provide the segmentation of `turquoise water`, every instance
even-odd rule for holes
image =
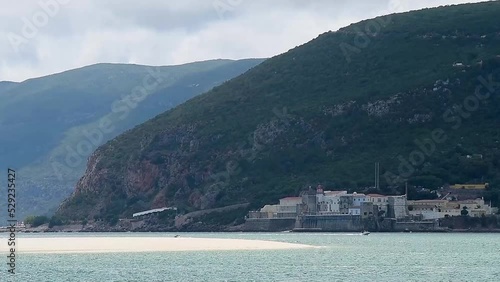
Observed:
[[[99,254],[18,254],[17,263],[17,273],[14,278],[6,273],[7,268],[5,263],[0,276],[1,281],[200,281],[399,281],[500,281],[500,234],[437,234],[409,233],[372,233],[368,237],[357,234],[331,233],[181,233],[183,237],[254,239],[307,244],[324,247],[312,249],[268,251],[225,251]],[[131,236],[135,237],[162,236],[172,237],[174,234],[156,233],[139,234],[135,233],[116,234],[19,234],[19,243],[25,237],[98,236]]]

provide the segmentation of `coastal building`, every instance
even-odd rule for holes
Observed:
[[[379,211],[383,211],[383,214],[387,214],[388,210],[388,198],[389,196],[377,194],[368,194],[367,196],[367,200],[377,206]]]
[[[488,182],[484,184],[461,184],[449,185],[444,187],[437,191],[438,197],[441,199],[445,199],[453,201],[464,200],[474,200],[483,197],[486,190],[488,186]]]
[[[278,205],[266,205],[263,208],[262,207],[258,213],[257,211],[255,215],[254,213],[254,218],[272,218],[277,216],[278,210]]]
[[[425,220],[426,219],[436,219],[440,218],[445,217],[445,215],[451,216],[455,216],[460,215],[460,212],[456,213],[455,208],[450,206],[448,200],[419,200],[417,201],[408,201],[409,214],[413,216],[418,216]]]
[[[361,215],[361,207],[364,202],[367,202],[367,198],[365,194],[359,194],[355,192],[352,194],[341,195],[345,198],[343,202],[344,204],[344,211],[348,210],[346,214],[353,215]],[[349,203],[349,206],[345,206],[346,203]]]
[[[319,208],[318,210],[319,214],[340,214],[340,196],[343,195],[347,194],[347,191],[324,191],[324,193],[322,194],[317,194]]]
[[[401,196],[388,196],[387,199],[387,206],[386,217],[400,219],[405,218],[409,215],[408,210],[407,202],[407,198],[406,194]]]
[[[448,198],[449,195],[436,200],[429,200],[407,201],[407,195],[391,195],[352,193],[343,190],[337,191],[326,191],[319,185],[316,189],[311,188],[301,193],[299,197],[287,197],[280,199],[278,204],[265,206],[258,211],[253,211],[248,214],[246,225],[249,230],[284,230],[345,231],[380,230],[434,230],[439,227],[440,218],[461,216],[466,214],[471,217],[480,217],[494,214],[499,211],[486,204],[482,198],[468,199],[459,201]],[[460,189],[460,191],[476,191],[474,190]]]
[[[277,208],[278,217],[294,217],[297,215],[299,206],[302,204],[302,197],[287,197],[281,199],[279,204]]]
[[[484,190],[488,187],[488,183],[484,183],[486,184],[459,184],[451,185],[450,188],[453,189],[459,189],[476,190]]]
[[[424,220],[438,219],[453,216],[461,216],[463,209],[467,210],[467,215],[473,217],[479,217],[494,214],[494,210],[490,205],[486,204],[482,198],[480,198],[473,200],[456,201],[442,200],[430,200],[408,201],[409,215],[421,217]]]
[[[438,196],[442,199],[446,199],[452,201],[474,200],[483,197],[485,192],[488,187],[488,182],[483,184],[458,184],[446,186],[438,191]]]
[[[365,194],[359,194],[355,192],[351,194],[343,193],[339,193],[338,196],[339,209],[338,207],[339,214],[346,215],[361,215],[361,207],[362,203],[367,202],[367,200]],[[346,191],[341,191],[344,192]]]
[[[341,196],[340,197],[340,203],[339,201],[340,206],[339,211],[340,209],[340,214],[345,215],[349,214],[351,206],[352,208],[353,206],[353,198],[352,194],[346,194]]]
[[[300,207],[300,214],[309,214],[313,215],[317,214],[319,208],[320,208],[318,204],[318,199],[323,193],[323,191],[320,187],[316,190],[314,190],[310,187],[308,191],[301,193],[302,200],[302,204]]]
[[[318,215],[327,216],[331,215],[360,216],[364,217],[375,216],[382,216],[392,218],[404,218],[408,216],[406,200],[406,196],[389,196],[376,194],[350,193],[344,190],[336,191],[324,191],[322,187],[302,192],[300,197],[287,197],[279,200],[279,204],[273,205],[266,205],[258,211],[251,212],[248,217],[255,218],[293,218],[299,215]]]
[[[294,218],[297,216],[300,205],[302,205],[302,197],[287,197],[279,200],[279,204],[273,205],[266,205],[258,211],[254,211],[249,213],[249,218]]]
[[[360,214],[362,218],[366,218],[371,217],[377,215],[378,209],[378,207],[374,205],[370,202],[368,201],[364,201],[360,206]]]
[[[377,194],[367,194],[367,200],[375,204],[383,205],[385,202],[385,204],[388,203],[388,198],[389,196]]]
[[[468,215],[472,217],[479,217],[494,214],[493,209],[492,207],[484,202],[484,199],[480,198],[481,199],[471,200],[459,201],[459,209],[461,210],[465,209],[468,211]]]

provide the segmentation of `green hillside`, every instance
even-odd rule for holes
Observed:
[[[373,185],[373,163],[381,162],[381,192],[402,192],[405,180],[412,185],[435,189],[445,184],[487,182],[491,184],[487,197],[498,204],[498,190],[500,186],[500,130],[500,100],[499,96],[500,68],[500,2],[488,2],[422,10],[364,21],[336,31],[323,34],[311,42],[268,60],[252,70],[149,121],[100,147],[89,161],[86,174],[78,184],[74,193],[60,208],[59,214],[75,218],[130,216],[134,212],[154,207],[178,206],[183,212],[249,202],[251,209],[275,202],[282,196],[295,195],[305,186],[321,183],[330,189],[364,190]],[[486,87],[478,88],[484,80],[493,80]]]
[[[65,197],[70,194],[79,178],[83,175],[88,157],[99,145],[165,111],[232,78],[241,74],[263,61],[259,58],[239,61],[225,60],[215,60],[175,66],[154,67],[137,65],[113,64],[99,64],[18,83],[0,82],[0,94],[2,98],[0,105],[0,150],[1,168],[8,166],[15,168],[19,171],[19,216],[27,214],[43,214],[55,209]]]

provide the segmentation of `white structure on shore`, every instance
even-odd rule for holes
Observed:
[[[351,194],[346,191],[324,191],[320,185],[316,191],[310,190],[301,197],[288,197],[280,199],[280,203],[276,205],[267,205],[258,211],[249,213],[249,218],[293,218],[302,213],[313,215],[339,215],[369,217],[370,216],[381,216],[395,218],[404,218],[408,216],[406,201],[406,196],[388,196],[376,194],[364,194],[355,192]]]
[[[318,211],[319,214],[340,214],[340,196],[343,195],[347,195],[347,191],[325,191],[322,193],[317,194],[317,201],[319,206]]]
[[[141,212],[135,213],[133,215],[134,218],[137,217],[153,214],[162,212],[166,210],[177,210],[177,208],[175,207],[165,207],[163,208],[153,209]]]
[[[467,215],[473,217],[480,217],[484,215],[491,215],[495,213],[495,209],[485,203],[483,199],[476,199],[474,200],[455,201],[443,200],[430,200],[408,201],[409,213],[414,216],[421,216],[423,220],[430,219],[437,219],[452,216],[458,216],[462,215],[463,210],[467,210]]]
[[[299,215],[338,216],[359,216],[363,218],[374,216],[378,216],[395,219],[408,219],[408,217],[418,218],[420,220],[433,220],[443,218],[450,216],[460,216],[464,214],[473,217],[480,217],[495,214],[498,210],[485,203],[483,199],[479,198],[474,200],[452,201],[444,199],[440,200],[428,200],[408,201],[406,195],[396,195],[364,194],[355,192],[351,194],[346,191],[324,191],[322,187],[318,186],[315,190],[311,188],[307,191],[303,192],[301,197],[288,197],[280,199],[279,204],[273,205],[267,205],[258,211],[250,212],[248,218],[264,218],[268,219],[277,218],[295,218]]]

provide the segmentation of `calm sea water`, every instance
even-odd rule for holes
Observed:
[[[185,237],[255,239],[316,245],[324,248],[297,250],[263,251],[223,251],[148,253],[92,254],[18,254],[17,265],[18,274],[14,277],[7,275],[5,263],[0,274],[0,281],[178,281],[390,281],[500,281],[500,234],[463,234],[373,233],[368,236],[362,236],[358,234],[330,233],[301,234],[295,233],[181,233]],[[22,236],[40,237],[81,236],[131,236],[138,237],[159,236],[170,236],[174,234],[156,233],[139,234],[133,233],[125,234],[35,234],[19,234],[21,244]]]

